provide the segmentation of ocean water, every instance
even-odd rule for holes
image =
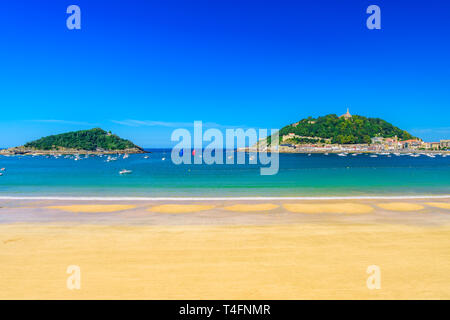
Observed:
[[[334,154],[327,155],[319,154],[279,154],[280,167],[278,174],[270,176],[260,176],[260,165],[250,165],[247,158],[246,164],[222,165],[174,165],[170,158],[170,150],[150,150],[149,158],[145,159],[143,154],[130,155],[127,159],[120,158],[116,161],[106,162],[106,157],[91,157],[77,161],[70,159],[39,156],[0,156],[0,167],[7,168],[0,177],[0,197],[10,196],[19,197],[31,196],[72,197],[321,197],[334,196],[338,197],[450,195],[450,157],[437,156],[433,158],[422,155],[416,158],[408,156],[380,155],[376,158],[364,155],[341,157]],[[118,174],[121,169],[133,170],[133,174],[125,175]]]

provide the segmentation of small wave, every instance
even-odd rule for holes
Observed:
[[[450,195],[407,195],[401,196],[323,196],[309,197],[305,196],[293,197],[105,197],[88,197],[54,196],[0,196],[0,200],[50,200],[73,201],[240,201],[249,201],[284,200],[359,200],[382,199],[445,199],[450,198]]]

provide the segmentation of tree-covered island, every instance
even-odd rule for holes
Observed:
[[[2,150],[2,153],[24,154],[49,153],[60,153],[64,154],[81,153],[103,153],[107,154],[114,153],[145,153],[144,149],[125,139],[99,128],[94,128],[89,130],[82,130],[47,136],[27,143],[22,146]]]

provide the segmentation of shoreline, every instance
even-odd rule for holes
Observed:
[[[275,153],[292,154],[334,154],[347,153],[348,155],[353,154],[366,154],[389,155],[397,153],[401,155],[418,154],[441,154],[450,155],[450,150],[363,150],[365,151],[359,150],[344,149],[340,150],[273,150],[275,151],[270,150],[268,151],[254,150],[247,148],[243,149],[237,149],[236,152],[254,153],[271,152]]]
[[[429,154],[441,154],[450,155],[450,150],[352,150],[350,149],[334,150],[268,150],[270,151],[255,150],[248,148],[239,148],[233,150],[233,152],[256,153],[268,152],[288,154],[336,154],[345,153],[349,155],[352,154],[366,154],[389,155],[393,155],[396,153],[401,155],[420,154],[426,155]],[[100,155],[123,154],[141,154],[152,153],[151,148],[140,150],[129,150],[131,149],[123,150],[100,151],[78,150],[67,150],[63,151],[47,150],[41,150],[33,151],[29,150],[25,151],[10,151],[11,147],[7,149],[0,149],[0,155],[7,156],[15,156],[20,155],[24,156],[55,155]],[[223,149],[224,153],[230,150]],[[169,147],[168,150],[172,150]]]
[[[0,155],[7,156],[14,156],[18,155],[27,156],[52,155],[50,156],[61,155],[101,155],[122,154],[139,154],[152,153],[149,151],[134,149],[115,150],[103,151],[79,150],[31,150],[15,151],[10,149],[0,149]]]
[[[303,200],[307,201],[314,200],[388,200],[401,200],[440,199],[450,199],[450,195],[414,195],[412,196],[404,195],[398,196],[332,196],[304,197],[105,197],[88,197],[66,196],[0,196],[0,200],[46,200],[69,201],[245,201],[288,200]]]

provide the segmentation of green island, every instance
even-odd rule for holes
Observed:
[[[312,143],[317,142],[337,144],[370,144],[373,137],[394,138],[396,135],[399,140],[404,140],[417,139],[409,133],[395,126],[386,121],[379,118],[368,118],[363,116],[355,115],[347,118],[343,116],[339,117],[335,114],[330,114],[316,118],[309,117],[301,120],[296,123],[283,127],[279,132],[280,139],[286,135],[293,134],[293,137],[289,140],[294,143]]]
[[[48,153],[121,153],[145,153],[144,149],[125,139],[99,128],[95,128],[88,130],[82,130],[47,136],[27,143],[22,146],[2,150],[3,153],[25,154]]]

